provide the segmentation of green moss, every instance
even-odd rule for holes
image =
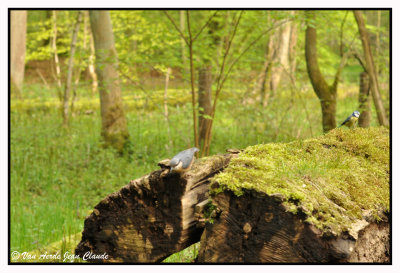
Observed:
[[[337,233],[348,230],[352,222],[362,218],[362,210],[369,210],[374,218],[379,220],[383,211],[389,211],[390,202],[389,175],[389,130],[383,127],[377,128],[336,129],[318,138],[288,143],[276,143],[259,145],[248,147],[236,158],[232,160],[228,168],[212,179],[218,183],[211,186],[213,195],[228,189],[240,197],[245,189],[255,190],[269,195],[278,193],[284,196],[284,203],[291,212],[296,213],[300,207],[307,215],[307,221],[314,224],[322,230]]]

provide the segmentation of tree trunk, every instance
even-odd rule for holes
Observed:
[[[92,90],[91,94],[93,95],[96,93],[97,93],[98,86],[98,82],[97,77],[95,70],[95,53],[93,37],[94,36],[90,35],[90,52],[89,59],[88,70],[92,80]]]
[[[370,102],[369,89],[370,91],[369,81],[369,77],[367,72],[362,72],[360,75],[360,80],[359,101],[359,106],[360,116],[358,122],[359,127],[361,127],[366,128],[370,126],[371,117]]]
[[[74,253],[82,257],[88,250],[95,254],[101,254],[105,252],[109,255],[109,259],[90,260],[94,262],[124,262],[141,263],[160,262],[170,255],[183,249],[199,241],[204,226],[196,216],[196,211],[200,212],[203,205],[197,206],[208,199],[208,186],[211,178],[228,164],[232,156],[231,154],[210,157],[200,162],[195,162],[191,169],[181,176],[177,174],[165,174],[169,160],[164,160],[159,163],[163,170],[155,171],[141,178],[134,180],[117,192],[109,195],[96,206],[90,216],[86,218],[81,240]]]
[[[376,43],[376,55],[375,55],[378,61],[378,65],[376,67],[376,72],[379,77],[380,71],[379,67],[380,49],[380,37],[381,19],[381,10],[377,10],[377,26]]]
[[[264,66],[265,69],[262,76],[261,81],[261,87],[260,94],[261,98],[260,103],[263,107],[266,107],[268,104],[271,91],[270,85],[271,77],[272,64],[270,61],[268,64]]]
[[[277,49],[274,64],[272,68],[271,79],[271,95],[274,95],[279,85],[282,73],[284,70],[288,71],[290,70],[289,65],[289,50],[291,34],[292,23],[288,22],[279,29],[279,37],[277,45]]]
[[[171,72],[171,68],[169,66],[166,71],[165,80],[164,98],[164,115],[167,121],[168,121],[169,114],[168,113],[168,90],[169,80]]]
[[[69,120],[69,102],[70,94],[72,87],[72,79],[73,73],[74,59],[76,47],[76,43],[80,25],[83,11],[78,11],[78,13],[73,32],[71,42],[70,51],[70,55],[68,65],[67,75],[65,88],[64,92],[63,111],[63,124],[64,126],[68,126]]]
[[[170,124],[169,120],[168,103],[168,90],[169,80],[171,72],[171,68],[169,67],[168,67],[166,73],[165,81],[164,98],[164,116],[167,127],[168,137],[169,145],[166,145],[167,151],[170,151],[173,147],[173,142],[171,137]]]
[[[270,90],[270,83],[272,67],[272,59],[274,51],[273,42],[273,37],[269,37],[266,48],[265,57],[263,68],[262,72],[260,73],[258,86],[260,95],[260,104],[265,107],[268,103],[268,101]]]
[[[209,125],[210,121],[209,117],[211,116],[212,108],[212,72],[211,65],[207,65],[199,69],[198,93],[199,115],[199,142],[202,147],[206,136],[206,129]]]
[[[201,263],[331,263],[365,262],[390,263],[389,222],[387,218],[377,223],[365,216],[365,219],[353,223],[350,233],[343,233],[336,236],[326,237],[314,226],[305,221],[305,216],[301,211],[294,214],[288,211],[280,195],[269,195],[251,190],[238,197],[232,192],[227,190],[212,197],[215,212],[212,223],[208,222],[202,235],[200,243],[200,248],[197,261]]]
[[[57,48],[57,12],[58,11],[54,10],[52,11],[52,15],[53,25],[52,23],[53,31],[51,41],[51,47],[54,58],[52,68],[53,75],[56,81],[58,89],[58,95],[61,102],[62,97],[61,90],[62,85],[61,84],[61,73],[58,55]],[[55,69],[55,73],[54,75],[54,71]]]
[[[194,60],[193,47],[193,42],[192,32],[190,24],[190,14],[189,10],[186,10],[186,19],[189,37],[188,38],[189,59],[190,65],[190,81],[192,104],[193,127],[194,139],[194,145],[195,147],[199,147],[199,138],[198,131],[196,102],[195,81],[195,74],[194,65],[193,58]]]
[[[283,71],[294,74],[296,63],[295,49],[297,41],[297,28],[296,24],[292,22],[288,22],[278,29],[268,40],[263,69],[259,77],[258,87],[260,91],[261,105],[266,106],[268,103],[268,99],[274,97],[276,91],[279,85]],[[294,14],[295,10],[289,13]]]
[[[114,39],[109,11],[103,10],[90,10],[89,12],[92,32],[93,36],[96,56],[96,71],[99,82],[102,124],[102,135],[105,141],[105,145],[114,147],[118,152],[122,153],[125,145],[128,140],[129,136],[127,125],[122,102],[118,70],[117,71],[118,61],[117,54],[114,43]]]
[[[185,41],[183,37],[181,37],[181,45],[182,63],[183,66],[182,71],[182,79],[184,84],[185,84],[187,75],[189,75],[189,71],[187,63],[186,49],[186,45]],[[183,34],[185,31],[185,12],[184,10],[180,10],[179,15],[180,13],[180,30]]]
[[[376,73],[375,67],[371,50],[369,43],[368,34],[362,13],[358,10],[354,10],[353,12],[359,28],[360,38],[362,42],[364,52],[366,69],[370,79],[372,96],[374,101],[376,111],[379,122],[379,124],[385,126],[389,126],[389,122],[386,116],[385,111],[380,93],[378,81],[378,77]]]
[[[206,58],[202,58],[203,65],[198,70],[198,95],[199,117],[199,144],[201,149],[205,145],[205,141],[207,136],[207,128],[211,126],[212,106],[212,83],[213,85],[212,65],[210,59]],[[221,18],[217,13],[210,21],[208,25],[208,34],[212,39],[212,44],[216,50],[215,54],[216,58],[214,59],[218,60],[219,55],[218,50],[220,50],[223,43],[223,37],[217,32],[224,27],[221,23]]]
[[[27,10],[14,10],[10,12],[11,16],[10,17],[11,24],[10,25],[10,60],[11,92],[14,93],[17,98],[22,99],[22,91],[24,76],[25,64],[26,42]]]
[[[80,82],[82,70],[82,60],[81,55],[78,59],[78,66],[73,87],[73,96],[71,102],[71,114],[73,114],[74,110],[74,106],[77,100],[78,100],[77,91]],[[83,21],[83,44],[81,49],[85,54],[83,55],[86,55],[87,51],[88,35],[88,19],[89,21],[88,11],[82,11]]]
[[[319,99],[321,104],[322,114],[322,121],[323,131],[327,132],[332,129],[336,128],[336,121],[335,117],[336,111],[336,106],[337,84],[336,79],[334,84],[330,87],[327,83],[320,70],[318,62],[317,53],[317,35],[316,28],[309,24],[306,29],[305,46],[305,51],[307,67],[308,74],[312,84],[314,90]],[[315,11],[309,10],[305,12],[308,19],[315,21]]]
[[[287,72],[291,73],[291,77],[294,79],[296,79],[295,73],[296,69],[296,48],[298,36],[298,26],[296,22],[291,22],[292,25],[291,30],[289,46],[289,62],[290,70]]]

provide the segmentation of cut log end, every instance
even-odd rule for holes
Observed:
[[[195,216],[195,209],[196,205],[208,199],[208,191],[209,179],[226,167],[232,155],[223,155],[210,157],[205,159],[196,161],[190,170],[182,174],[174,173],[165,174],[169,169],[169,160],[164,160],[159,163],[161,169],[141,178],[132,181],[118,192],[111,194],[101,201],[94,209],[91,215],[86,219],[81,241],[74,252],[81,257],[89,251],[97,256],[107,252],[108,260],[90,260],[96,262],[132,262],[137,263],[160,262],[170,255],[183,249],[194,243],[199,241],[204,225],[198,225],[198,220]]]
[[[305,221],[306,215],[300,211],[294,214],[287,210],[279,196],[271,196],[250,190],[238,197],[228,190],[213,196],[213,204],[222,212],[210,222],[206,224],[201,240],[198,262],[267,263],[336,263],[359,262],[369,262],[386,263],[390,262],[389,247],[389,222],[385,219],[379,223],[363,221],[357,222],[350,233],[345,232],[336,236],[328,236],[311,224]]]

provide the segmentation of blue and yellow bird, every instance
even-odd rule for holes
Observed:
[[[358,111],[354,111],[338,128],[344,125],[350,128],[351,127],[353,127],[357,121],[360,115],[360,114]]]

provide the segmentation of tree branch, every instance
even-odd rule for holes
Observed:
[[[228,39],[228,44],[224,54],[223,60],[217,82],[217,93],[218,95],[218,90],[220,90],[220,81],[224,71],[226,63],[227,58],[232,44],[232,42],[236,34],[236,33],[243,11],[241,11],[239,15],[239,17],[234,26],[233,32],[229,40]]]
[[[189,41],[188,45],[189,49],[190,71],[191,75],[191,84],[192,102],[193,122],[194,137],[194,141],[195,147],[198,147],[199,145],[198,127],[197,120],[196,98],[194,83],[195,79],[194,78],[194,74],[193,53],[193,42],[191,29],[190,22],[190,15],[189,10],[186,10],[187,20],[187,24],[189,36]]]
[[[358,61],[363,68],[366,73],[367,71],[367,70],[365,62],[363,61],[361,56],[356,52],[352,55],[358,60]]]
[[[341,56],[341,61],[336,73],[334,81],[331,87],[332,88],[334,88],[330,90],[336,90],[337,86],[339,82],[341,73],[343,69],[346,64],[348,57],[349,56],[351,55],[353,51],[352,50],[353,45],[356,36],[354,36],[353,39],[350,44],[349,47],[348,51]],[[342,50],[344,48],[341,48],[341,49]],[[341,55],[343,53],[342,51]],[[342,44],[340,45],[342,46]]]
[[[348,11],[346,11],[345,15],[341,23],[340,34],[340,56],[343,57],[343,32],[344,24],[346,20],[348,13]]]
[[[245,48],[242,52],[232,63],[229,68],[227,73],[223,79],[222,85],[224,83],[226,79],[233,67],[241,58],[252,46],[256,43],[266,34],[276,28],[292,20],[293,19],[287,19],[289,20],[282,21],[276,24],[265,31],[261,34],[249,44],[247,48]]]
[[[188,46],[189,44],[189,42],[178,26],[176,24],[172,17],[170,16],[166,10],[163,10],[163,11],[168,18],[174,26],[177,31],[178,31],[180,35],[183,39]]]
[[[231,45],[236,33],[241,17],[243,13],[243,9],[239,15],[239,17],[234,26],[233,32],[228,42],[228,44],[224,54],[223,61],[221,65],[220,73],[219,73],[217,81],[217,87],[216,94],[214,100],[211,116],[212,117],[206,129],[204,144],[201,151],[201,156],[205,155],[204,154],[204,153],[208,154],[211,141],[211,131],[215,114],[216,104],[221,88],[222,87],[220,83],[222,75],[223,75],[227,58],[228,55],[230,50]]]
[[[236,33],[237,27],[239,23],[242,13],[240,13],[238,20],[235,25],[233,32],[226,51],[224,57],[223,63],[221,67],[221,71],[218,77],[217,88],[212,111],[211,116],[212,118],[206,131],[205,148],[202,152],[202,156],[205,151],[207,155],[210,147],[212,128],[212,126],[215,114],[217,101],[221,90],[227,78],[231,71],[234,66],[249,49],[256,43],[266,34],[272,30],[292,20],[292,19],[285,20],[278,23],[268,29],[262,33],[247,46],[242,52],[231,64],[227,72],[221,80],[225,66],[226,59],[233,39]]]
[[[200,30],[194,37],[192,41],[193,42],[195,41],[205,28],[206,27],[207,27],[209,23],[210,23],[212,18],[217,14],[219,10],[217,10],[208,20],[203,26]]]
[[[331,90],[336,90],[339,82],[341,73],[343,69],[346,64],[348,57],[351,53],[351,51],[348,51],[347,53],[342,56],[340,64],[335,75],[334,81],[331,87]]]

